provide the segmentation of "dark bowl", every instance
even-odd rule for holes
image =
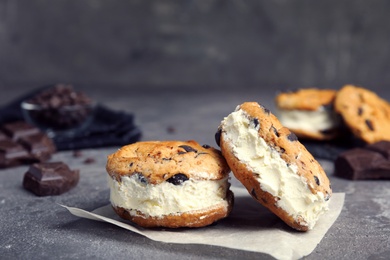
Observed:
[[[49,136],[68,135],[73,135],[85,128],[89,125],[93,118],[94,104],[85,104],[65,105],[58,107],[49,107],[38,104],[32,103],[28,101],[25,101],[20,104],[23,114],[26,121],[34,125],[47,132]]]

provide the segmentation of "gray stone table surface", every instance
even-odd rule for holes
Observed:
[[[90,210],[107,204],[109,193],[106,181],[105,164],[107,155],[115,151],[118,147],[107,147],[96,149],[84,149],[81,157],[74,157],[72,151],[56,152],[51,161],[62,160],[72,168],[80,169],[80,181],[74,189],[60,196],[38,197],[22,188],[22,178],[28,166],[23,166],[0,170],[0,259],[272,259],[267,255],[204,245],[179,245],[156,242],[108,224],[77,218],[58,205],[63,204]],[[245,101],[257,101],[274,110],[273,97],[275,90],[268,90],[244,92],[236,91],[226,91],[195,92],[167,90],[163,91],[116,91],[104,90],[88,91],[93,98],[114,109],[122,110],[134,113],[137,125],[142,129],[143,135],[142,140],[194,139],[201,143],[215,146],[214,135],[221,119],[232,111],[239,104]],[[334,192],[346,192],[345,204],[339,217],[313,252],[304,259],[388,259],[390,252],[390,187],[388,181],[350,181],[338,178],[333,175],[333,162],[320,160],[331,180]],[[95,158],[95,162],[86,164],[85,160],[91,157]],[[11,90],[8,98],[19,93]],[[233,185],[240,185],[233,177]],[[2,96],[1,102],[5,102],[7,97]]]

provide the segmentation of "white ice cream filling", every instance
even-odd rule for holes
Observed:
[[[305,178],[298,175],[298,167],[294,164],[288,164],[283,160],[278,152],[267,145],[264,139],[259,136],[258,130],[261,125],[253,122],[243,110],[239,110],[232,113],[222,121],[222,132],[224,140],[230,147],[235,157],[247,167],[252,172],[260,184],[260,188],[278,198],[276,205],[284,210],[296,220],[300,217],[306,222],[309,229],[312,229],[321,214],[323,214],[328,208],[328,203],[325,199],[324,194],[320,192],[313,194],[309,188]]]
[[[322,106],[318,109],[313,111],[301,110],[294,110],[278,109],[276,114],[281,123],[286,127],[291,129],[302,130],[310,132],[317,132],[329,130],[337,128],[340,124],[340,117],[333,111]]]
[[[228,177],[220,180],[194,180],[190,178],[179,185],[175,185],[165,181],[159,184],[150,184],[140,180],[137,174],[129,176],[122,176],[120,182],[110,177],[107,179],[110,187],[110,200],[113,206],[121,207],[129,211],[130,214],[134,216],[139,215],[137,211],[141,212],[146,217],[160,217],[172,214],[180,214],[186,212],[208,210],[215,207],[228,206],[226,198],[226,194],[229,187]]]

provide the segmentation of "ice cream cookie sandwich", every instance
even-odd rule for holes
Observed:
[[[166,227],[170,228],[189,227],[201,227],[209,225],[229,215],[233,205],[233,193],[229,190],[230,184],[228,178],[230,170],[220,151],[207,145],[202,146],[194,141],[148,141],[136,143],[122,147],[116,152],[108,156],[106,168],[109,175],[110,197],[111,204],[118,215],[144,227]]]
[[[216,135],[216,141],[220,145],[222,153],[235,176],[246,188],[251,196],[278,216],[287,224],[297,230],[304,231],[312,229],[322,214],[328,209],[328,205],[332,192],[329,180],[321,166],[298,140],[297,136],[281,124],[277,118],[267,109],[255,102],[248,102],[242,104],[233,112],[223,119]]]
[[[340,116],[333,110],[333,104],[336,94],[336,90],[328,89],[307,88],[289,92],[281,92],[276,96],[275,101],[277,108],[277,116],[281,123],[295,133],[299,138],[303,138],[321,140],[326,140],[333,139],[341,133],[340,128],[342,122]]]

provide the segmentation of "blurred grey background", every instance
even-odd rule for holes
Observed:
[[[86,88],[118,90],[148,88],[152,89],[211,90],[225,90],[246,89],[255,90],[299,88],[304,87],[338,88],[347,83],[357,84],[381,93],[387,88],[390,82],[390,1],[369,0],[343,1],[331,0],[323,1],[301,0],[239,0],[231,1],[217,0],[195,1],[157,0],[153,1],[131,0],[0,0],[0,90],[7,89],[16,95],[24,89],[60,82],[72,83]]]

